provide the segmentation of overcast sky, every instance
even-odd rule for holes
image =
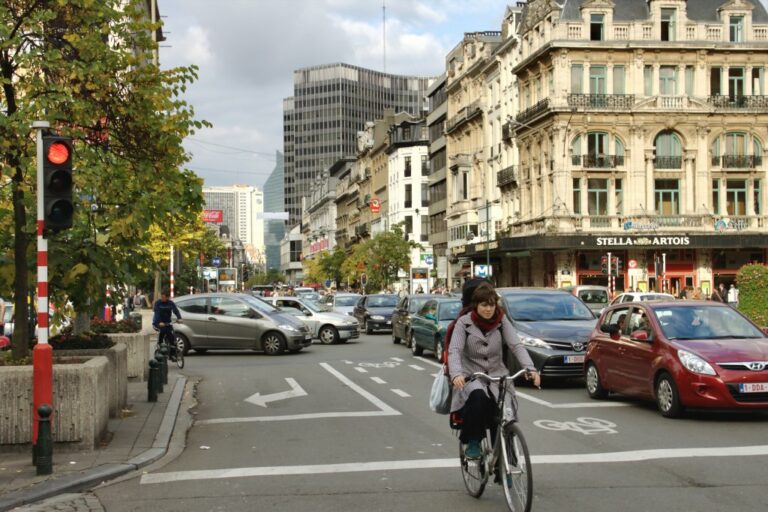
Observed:
[[[197,117],[211,122],[214,128],[202,130],[185,142],[185,147],[194,156],[188,166],[204,178],[207,186],[241,184],[261,186],[275,166],[275,150],[282,150],[282,99],[293,94],[293,71],[302,67],[341,62],[378,70],[384,67],[382,47],[382,0],[158,0],[166,37],[160,52],[161,66],[166,67],[195,64],[199,67],[199,80],[188,89],[187,99],[195,108]],[[508,1],[499,0],[386,0],[386,72],[413,75],[437,75],[443,72],[445,55],[462,39],[464,32],[498,30]]]

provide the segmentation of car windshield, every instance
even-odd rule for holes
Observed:
[[[374,296],[370,296],[367,303],[368,307],[392,307],[396,306],[398,299],[397,295],[378,295]]]
[[[580,299],[584,302],[588,304],[607,304],[608,300],[608,295],[606,290],[596,289],[598,290],[581,290],[578,295]]]
[[[694,307],[674,306],[653,309],[654,313],[658,320],[665,337],[670,340],[727,339],[764,338],[764,333],[729,306],[707,306]]]
[[[519,321],[581,320],[590,320],[594,319],[592,312],[579,300],[572,295],[561,293],[507,293],[503,295],[507,310],[512,319]]]
[[[243,300],[255,309],[260,312],[269,314],[274,312],[279,311],[276,307],[269,303],[256,297],[252,296],[244,296]]]
[[[330,305],[319,300],[313,300],[305,299],[305,301],[310,307],[314,311],[318,311],[327,312],[332,310]]]
[[[413,313],[419,311],[429,298],[425,297],[411,297],[410,300],[408,312]]]
[[[461,309],[461,301],[451,301],[449,302],[445,302],[439,305],[439,320],[452,320],[456,319]]]
[[[336,298],[336,306],[342,307],[346,307],[355,306],[361,296],[340,296]]]

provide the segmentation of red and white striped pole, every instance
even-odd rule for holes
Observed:
[[[174,298],[174,248],[171,244],[170,251],[170,298]]]
[[[112,312],[109,298],[111,297],[109,286],[107,284],[106,288],[106,292],[105,297],[106,297],[105,304],[104,314],[103,316],[105,321],[112,321]]]
[[[38,302],[37,309],[37,343],[33,349],[33,401],[32,442],[34,447],[37,442],[39,418],[38,409],[42,404],[47,404],[53,407],[52,384],[53,378],[52,355],[52,348],[48,342],[48,329],[49,325],[48,306],[48,252],[47,241],[44,237],[45,226],[43,197],[44,191],[43,163],[44,159],[43,140],[43,130],[49,129],[50,125],[47,121],[35,121],[31,127],[37,131],[37,267],[38,274],[37,285]]]

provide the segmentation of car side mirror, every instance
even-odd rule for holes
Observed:
[[[631,340],[636,341],[646,342],[650,341],[649,336],[647,332],[643,330],[639,330],[632,332],[630,338]]]
[[[617,324],[604,324],[600,326],[600,331],[604,333],[612,335],[618,333],[620,330]]]
[[[312,313],[309,311],[304,311],[304,315],[307,316],[312,316]]]
[[[259,313],[253,310],[250,310],[250,318],[255,319],[261,319],[262,317]]]

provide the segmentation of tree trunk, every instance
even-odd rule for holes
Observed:
[[[158,300],[161,289],[161,279],[160,270],[156,268],[154,276],[154,288],[153,299],[150,304],[150,308],[153,308],[154,304],[154,301]]]
[[[14,263],[15,267],[14,288],[14,328],[12,346],[12,357],[17,360],[29,355],[30,336],[28,318],[29,320],[29,308],[28,299],[29,293],[27,253],[29,242],[27,234],[24,230],[26,226],[26,212],[24,206],[24,194],[22,186],[23,175],[17,155],[11,155],[8,159],[10,166],[16,170],[13,177],[12,192],[14,215]]]
[[[91,323],[91,311],[75,311],[75,317],[73,323],[73,334],[78,335],[89,330]]]

